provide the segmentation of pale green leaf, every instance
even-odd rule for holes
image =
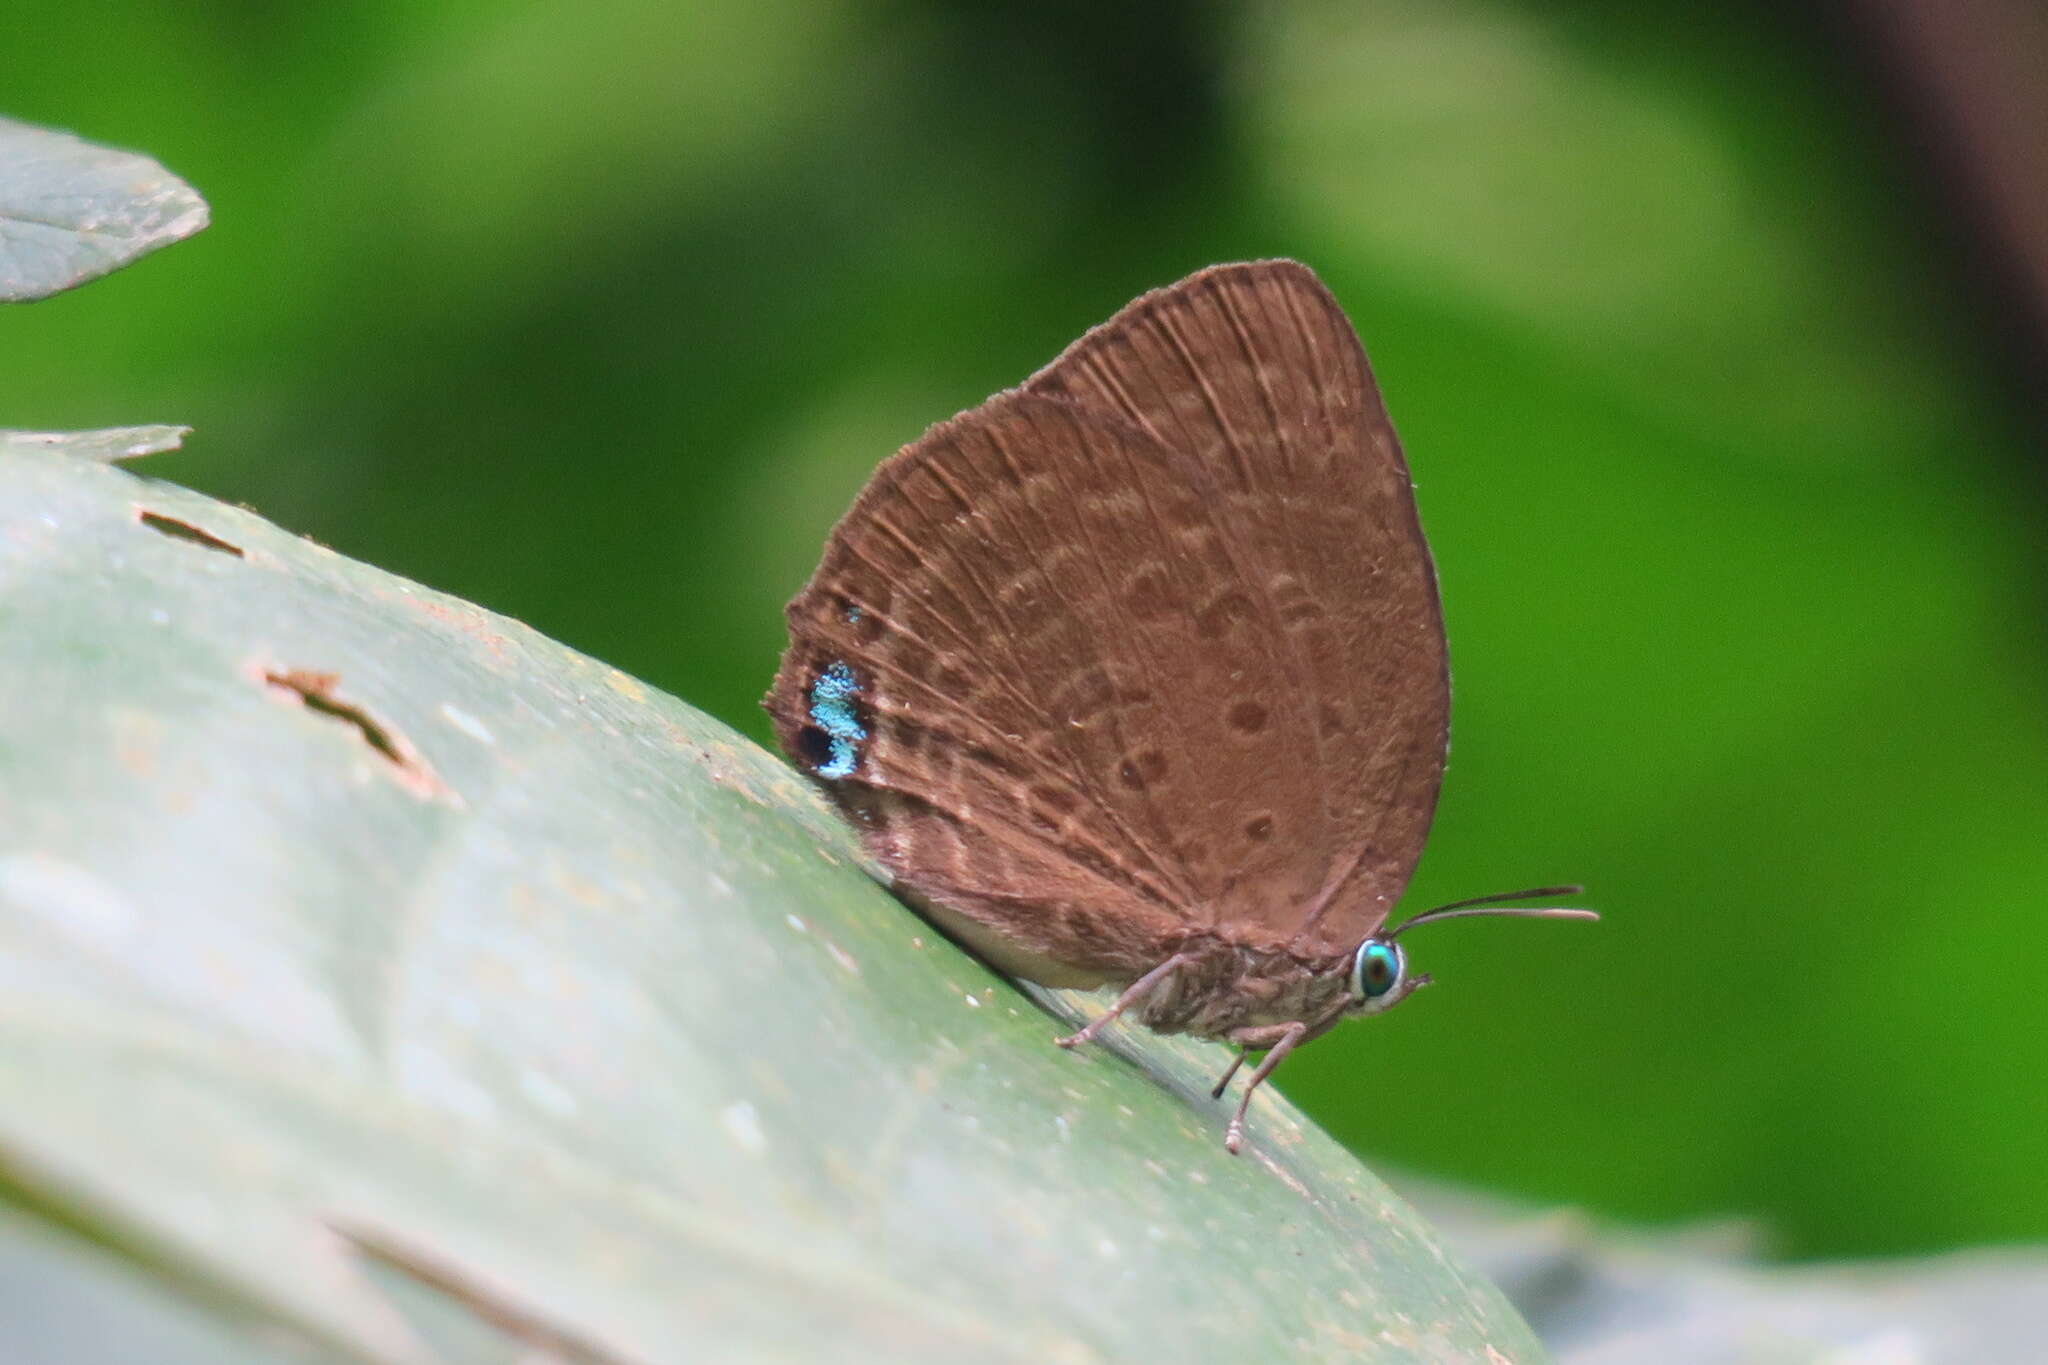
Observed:
[[[1206,1097],[1223,1050],[1124,1032],[1080,1055],[1053,1048],[1072,1005],[1045,1008],[944,941],[864,872],[855,841],[793,770],[692,708],[514,622],[343,558],[238,510],[108,465],[30,450],[0,461],[0,1161],[37,1200],[295,1338],[380,1361],[511,1359],[512,1345],[571,1360],[1206,1361],[1540,1361],[1542,1351],[1496,1289],[1447,1254],[1425,1222],[1275,1093],[1255,1104],[1246,1155],[1221,1149],[1225,1108]]]
[[[60,292],[117,269],[158,248],[196,233],[208,223],[208,207],[198,193],[151,158],[91,144],[70,134],[0,118],[0,302],[27,301]]]

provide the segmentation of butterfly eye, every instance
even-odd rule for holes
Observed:
[[[1353,998],[1359,1002],[1384,996],[1398,984],[1405,969],[1405,957],[1399,946],[1376,939],[1367,939],[1358,949],[1352,969],[1350,987]]]

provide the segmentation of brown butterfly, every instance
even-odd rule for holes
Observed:
[[[1060,1044],[1075,1047],[1126,1011],[1155,1030],[1224,1039],[1241,1050],[1214,1090],[1218,1097],[1249,1051],[1266,1050],[1225,1133],[1236,1152],[1251,1094],[1290,1050],[1348,1016],[1381,1013],[1430,980],[1409,974],[1398,936],[1421,922],[1477,914],[1596,918],[1591,911],[1488,904],[1577,891],[1563,886],[1457,902],[1384,927],[1422,851],[1444,769],[1449,695],[1446,648],[1433,570],[1402,455],[1356,334],[1333,297],[1304,265],[1277,260],[1212,267],[1136,300],[1027,381],[934,428],[882,464],[829,538],[818,570],[786,610],[791,640],[766,703],[784,750],[831,794],[905,897],[964,945],[1008,973],[1052,986],[1124,987],[1108,1012]]]

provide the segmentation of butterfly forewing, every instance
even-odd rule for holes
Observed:
[[[1335,300],[1307,268],[1289,260],[1215,267],[1133,302],[1026,383],[1027,391],[1057,395],[1140,426],[1199,469],[1216,489],[1241,591],[1288,673],[1289,689],[1275,704],[1274,761],[1308,746],[1313,759],[1293,775],[1304,791],[1294,811],[1296,854],[1323,874],[1309,898],[1289,904],[1254,890],[1227,915],[1326,946],[1354,945],[1379,925],[1406,884],[1424,843],[1440,784],[1448,722],[1448,666],[1434,574],[1415,510],[1411,479],[1356,334]]]
[[[1305,268],[1272,262],[1214,269],[1135,302],[1028,383],[938,427],[885,463],[831,538],[819,571],[788,611],[792,640],[768,703],[784,747],[832,791],[901,885],[1049,956],[1123,974],[1143,970],[1175,931],[1204,927],[1258,946],[1343,947],[1376,927],[1411,871],[1436,798],[1446,705],[1442,640],[1433,580],[1400,456],[1348,322]]]

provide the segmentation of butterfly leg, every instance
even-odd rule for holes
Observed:
[[[1217,1099],[1221,1097],[1229,1082],[1242,1066],[1248,1055],[1247,1051],[1241,1050],[1211,1090],[1211,1099]]]
[[[1092,1041],[1103,1028],[1145,997],[1150,991],[1180,967],[1193,960],[1190,954],[1176,953],[1141,977],[1124,991],[1106,1012],[1075,1033],[1055,1040],[1062,1048],[1074,1048]]]
[[[1224,1143],[1226,1150],[1234,1154],[1241,1148],[1245,1118],[1253,1095],[1286,1055],[1310,1033],[1307,1023],[1298,1021],[1285,1024],[1239,1030],[1232,1040],[1247,1048],[1267,1047],[1268,1051],[1247,1082],[1242,1099],[1227,1128]]]

